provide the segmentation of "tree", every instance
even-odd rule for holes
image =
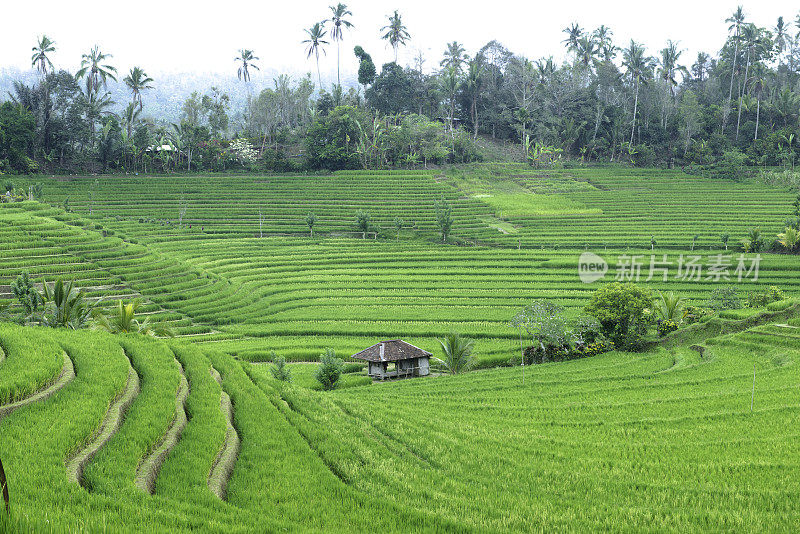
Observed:
[[[320,49],[325,54],[326,54],[324,46],[330,43],[324,40],[327,32],[324,29],[324,22],[320,23],[319,22],[314,24],[310,29],[305,30],[309,38],[305,40],[302,43],[307,45],[306,51],[307,53],[307,58],[311,58],[312,53],[315,57],[318,73],[319,90],[322,90],[321,76],[319,66],[319,55]]]
[[[688,71],[686,67],[678,63],[683,51],[677,49],[678,43],[668,40],[667,46],[661,50],[658,63],[660,76],[666,87],[666,92],[662,109],[662,126],[665,131],[667,129],[668,111],[668,103],[673,102],[675,94],[675,87],[678,86],[677,74],[681,72],[684,76],[688,76]]]
[[[56,52],[55,42],[45,35],[42,35],[38,40],[37,45],[32,48],[33,54],[31,58],[32,67],[36,68],[42,75],[46,75],[48,68],[52,71],[54,66],[48,56],[49,53]]]
[[[344,17],[353,16],[345,4],[339,3],[335,6],[329,6],[332,12],[331,21],[333,25],[333,29],[331,31],[331,37],[337,44],[337,85],[341,87],[340,74],[340,43],[343,37],[342,28],[352,28],[353,24]]]
[[[103,330],[115,334],[119,334],[136,333],[153,337],[174,337],[174,332],[169,326],[164,323],[151,323],[149,316],[140,322],[135,316],[137,311],[142,304],[140,299],[135,299],[127,303],[120,299],[117,303],[114,313],[108,317],[99,310],[95,309],[92,314],[95,321],[94,325],[96,329]]]
[[[123,80],[123,81],[132,93],[133,103],[138,104],[139,110],[143,110],[142,91],[153,88],[151,84],[154,80],[148,76],[140,67],[134,67]]]
[[[309,128],[306,137],[306,156],[309,167],[313,169],[339,170],[350,169],[356,169],[361,167],[357,150],[357,141],[361,135],[361,129],[360,124],[368,124],[365,110],[350,106],[339,106],[326,115],[318,116]]]
[[[114,56],[102,53],[97,45],[91,49],[90,54],[83,54],[81,62],[81,67],[76,74],[76,78],[80,78],[87,77],[87,93],[91,94],[98,90],[101,84],[106,89],[108,78],[116,82],[116,68],[105,62]]]
[[[783,232],[778,234],[778,240],[783,247],[789,252],[795,251],[800,243],[800,231],[793,227],[786,227]]]
[[[43,284],[43,298],[45,302],[45,310],[42,320],[43,325],[55,328],[59,327],[73,329],[83,328],[87,324],[96,304],[90,304],[86,298],[83,290],[75,288],[72,281],[65,283],[62,279],[58,279],[51,289],[45,280]]]
[[[362,210],[358,210],[356,217],[356,225],[358,230],[362,232],[362,239],[366,239],[366,234],[370,231],[371,227],[371,216],[369,213]]]
[[[628,48],[623,51],[623,65],[626,69],[631,81],[635,88],[635,96],[632,120],[630,143],[633,144],[638,106],[640,85],[647,83],[647,80],[652,68],[652,58],[645,56],[645,50],[643,46],[631,40]]]
[[[260,70],[258,66],[254,62],[260,59],[255,56],[253,51],[248,49],[240,49],[239,54],[235,59],[236,62],[242,62],[237,71],[237,76],[239,80],[243,80],[246,83],[250,81],[250,69]]]
[[[270,367],[270,371],[273,377],[277,380],[287,382],[291,382],[291,373],[286,361],[285,357],[276,355],[273,350],[271,354],[272,358],[273,366]]]
[[[606,335],[613,341],[616,346],[630,350],[639,348],[642,335],[645,333],[649,319],[647,312],[652,306],[652,297],[649,290],[632,283],[613,282],[594,292],[589,303],[585,308],[586,313],[596,318],[600,323]]]
[[[322,387],[326,391],[335,389],[338,382],[341,376],[343,368],[343,363],[341,359],[337,358],[334,350],[330,348],[326,348],[324,353],[320,354],[320,365],[317,370],[315,377]]]
[[[732,65],[730,73],[730,80],[729,93],[726,106],[723,111],[722,131],[724,132],[729,114],[732,100],[732,93],[739,50],[740,29],[745,19],[745,17],[741,4],[731,16],[724,21],[730,23],[728,30],[734,32],[733,38],[734,48],[732,59]]]
[[[358,77],[358,82],[365,87],[373,83],[376,75],[376,69],[371,57],[368,53],[365,52],[361,46],[356,46],[354,49],[354,53],[359,60]]]
[[[413,109],[414,101],[414,82],[411,76],[396,63],[392,62],[383,65],[381,73],[375,79],[371,87],[366,91],[365,95],[370,106],[384,115],[393,115],[405,112],[409,112]]]
[[[583,34],[583,30],[577,23],[573,23],[573,24],[565,29],[561,32],[567,34],[567,37],[561,42],[566,45],[567,50],[572,52],[577,51],[578,47],[578,42]]]
[[[230,105],[230,99],[228,95],[222,92],[216,87],[211,87],[211,92],[207,95],[203,95],[201,102],[201,110],[206,114],[212,137],[216,138],[222,133],[227,130],[229,119],[227,112]]]
[[[446,242],[450,232],[454,219],[452,215],[452,209],[449,203],[442,197],[440,201],[435,201],[435,209],[436,219],[442,238],[442,242]]]
[[[410,35],[406,27],[402,22],[401,16],[399,15],[398,10],[395,10],[392,16],[387,16],[389,24],[381,28],[381,32],[385,32],[381,38],[388,41],[394,51],[394,62],[397,63],[398,46],[405,45],[410,38]]]
[[[702,111],[696,95],[692,90],[686,90],[683,95],[678,110],[679,116],[684,139],[684,157],[688,151],[693,137],[700,132],[702,125]]]
[[[44,304],[44,300],[42,296],[36,288],[30,279],[28,272],[23,272],[11,285],[10,287],[14,296],[24,308],[27,317],[39,310]]]
[[[312,212],[311,212],[306,216],[305,221],[310,230],[310,237],[314,238],[313,237],[313,228],[315,223],[317,219],[316,215]]]
[[[461,74],[463,65],[469,61],[469,58],[465,51],[464,47],[456,41],[448,43],[442,60],[439,65],[444,69],[453,69],[457,74]]]
[[[16,105],[11,102],[4,102],[0,107],[0,172],[2,172],[4,161],[10,166],[10,171],[18,173],[30,173],[36,170],[35,162],[31,158],[36,132],[36,118],[21,105]]]
[[[393,222],[394,222],[395,229],[397,230],[397,240],[399,241],[400,237],[400,233],[405,224],[404,220],[398,217],[395,217]]]
[[[472,353],[474,345],[474,341],[460,336],[458,333],[450,333],[443,339],[437,339],[442,348],[443,358],[435,358],[449,374],[457,374],[465,372],[471,369],[475,363]]]
[[[477,139],[479,127],[478,118],[478,100],[481,94],[484,74],[484,59],[479,53],[474,59],[470,61],[467,73],[464,82],[465,89],[470,99],[470,114],[473,127],[473,138]]]

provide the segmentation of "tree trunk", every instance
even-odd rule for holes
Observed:
[[[746,89],[748,76],[749,72],[750,58],[750,48],[748,48],[747,61],[746,66],[744,83],[742,88],[740,92],[738,109],[737,124],[736,131],[735,140],[738,141],[742,108],[742,101],[743,95]]]
[[[754,141],[757,140],[759,124],[760,112],[760,95],[757,99],[757,111],[756,124],[754,136]]]
[[[636,82],[635,103],[633,113],[632,128],[630,142],[630,144],[633,144],[635,130],[636,122],[636,116],[638,105],[639,81],[638,76]]]
[[[722,131],[724,133],[725,126],[726,126],[731,104],[732,96],[733,83],[735,74],[736,66],[736,62],[738,55],[738,37],[739,33],[737,27],[737,31],[735,35],[735,49],[732,68],[731,75],[728,100],[727,105],[723,114],[723,118]]]

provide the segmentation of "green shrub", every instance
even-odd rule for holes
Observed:
[[[739,295],[738,290],[735,285],[713,289],[711,295],[707,302],[707,306],[711,309],[717,311],[721,310],[738,309],[742,308],[743,306],[742,300]]]
[[[601,288],[594,293],[584,311],[596,318],[602,326],[604,334],[610,338],[616,346],[628,350],[636,350],[641,348],[641,342],[650,321],[650,311],[652,304],[652,298],[650,290],[631,283],[613,282]]]
[[[315,377],[324,390],[331,390],[335,389],[343,370],[343,361],[336,357],[335,350],[328,348],[320,356],[320,365],[316,373]]]
[[[711,312],[704,308],[696,306],[687,306],[684,310],[683,318],[683,322],[687,324],[692,324],[700,321],[703,317],[708,316]]]
[[[678,324],[674,320],[668,319],[663,320],[659,320],[657,324],[657,329],[658,335],[662,337],[678,329]]]
[[[270,371],[273,377],[278,380],[287,382],[291,381],[291,374],[290,370],[287,366],[285,357],[281,356],[276,356],[273,350],[272,355],[273,366],[270,367]]]

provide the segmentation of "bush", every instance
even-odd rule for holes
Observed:
[[[699,322],[703,317],[708,316],[711,312],[704,308],[696,306],[687,306],[684,310],[683,318],[683,322],[687,324],[691,324]]]
[[[659,336],[662,337],[678,329],[678,324],[674,320],[668,319],[663,320],[659,320],[657,323],[657,331]]]
[[[291,375],[290,370],[287,366],[286,362],[285,357],[281,356],[276,356],[273,350],[272,355],[273,366],[270,369],[272,375],[275,379],[288,382],[291,381]]]
[[[716,178],[738,181],[742,180],[745,174],[745,167],[746,155],[736,148],[724,152],[722,157],[711,169],[711,177]]]
[[[652,298],[650,290],[631,283],[612,282],[603,287],[595,292],[585,310],[589,314],[595,317],[602,326],[603,333],[613,341],[615,346],[628,350],[636,350],[641,348],[642,338],[646,332],[650,319],[650,311],[652,304]]]
[[[752,308],[764,307],[771,303],[784,300],[786,297],[782,290],[775,286],[770,286],[769,289],[762,291],[756,291],[748,293],[748,306]]]
[[[738,309],[742,308],[743,306],[742,300],[739,295],[738,290],[735,286],[729,286],[727,287],[717,288],[713,290],[710,297],[707,302],[707,306],[711,309],[717,311],[721,310]]]
[[[324,390],[331,390],[335,389],[343,370],[343,361],[336,357],[335,351],[328,347],[325,352],[320,355],[320,365],[317,371],[315,378],[321,385]]]

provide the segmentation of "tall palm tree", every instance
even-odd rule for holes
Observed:
[[[744,76],[744,82],[739,95],[739,103],[737,117],[736,135],[734,139],[738,140],[741,118],[741,103],[749,77],[749,71],[751,64],[751,60],[753,52],[761,52],[763,47],[769,42],[763,37],[763,31],[754,24],[747,24],[743,26],[742,34],[742,38],[746,46],[747,51],[746,58],[746,66]]]
[[[42,35],[39,39],[37,45],[32,48],[33,54],[31,58],[32,67],[34,67],[43,75],[47,73],[48,67],[52,72],[53,68],[53,65],[47,54],[55,52],[55,42],[50,39],[45,35]]]
[[[725,20],[730,23],[729,30],[734,32],[733,38],[735,46],[734,50],[728,99],[727,104],[724,110],[723,117],[722,130],[724,131],[727,121],[729,115],[732,98],[732,92],[739,47],[740,31],[742,24],[744,24],[745,16],[741,4],[732,15],[732,16]]]
[[[128,138],[132,137],[134,128],[139,122],[139,116],[141,112],[140,106],[134,101],[129,103],[122,115],[122,121]]]
[[[596,42],[599,49],[602,54],[605,61],[612,61],[616,55],[617,47],[613,45],[613,32],[609,27],[602,25],[592,32],[593,37]]]
[[[785,24],[783,16],[779,16],[776,25],[773,30],[774,36],[774,43],[778,58],[779,66],[781,62],[781,57],[786,48],[789,37],[788,30],[788,26]]]
[[[441,62],[440,61],[440,66],[446,69],[454,69],[458,75],[462,72],[462,66],[469,61],[464,46],[456,41],[452,41],[454,42],[448,43]]]
[[[758,140],[758,133],[760,118],[760,101],[767,86],[767,82],[765,78],[757,74],[752,78],[751,85],[751,91],[755,94],[757,102],[757,107],[756,122],[754,136],[754,140]]]
[[[333,25],[333,29],[331,31],[331,37],[337,44],[337,85],[341,86],[340,75],[340,43],[343,37],[342,28],[352,28],[353,24],[344,18],[352,15],[345,4],[339,3],[335,6],[329,6],[332,12],[331,21]]]
[[[410,35],[406,27],[402,22],[401,16],[399,15],[398,10],[395,10],[392,16],[387,16],[389,24],[380,29],[385,32],[381,38],[388,41],[394,50],[394,62],[397,63],[398,45],[405,45],[406,41],[410,39]]]
[[[101,84],[106,88],[108,77],[116,82],[116,68],[104,62],[114,56],[102,53],[96,44],[91,50],[89,54],[83,54],[81,62],[81,67],[76,74],[76,78],[81,78],[87,75],[88,89],[88,93],[94,93]]]
[[[696,60],[692,68],[692,74],[695,79],[701,82],[703,82],[707,73],[710,69],[710,57],[707,53],[703,52],[698,52]]]
[[[248,49],[240,49],[240,55],[234,59],[238,62],[241,61],[241,65],[237,71],[237,76],[239,80],[243,80],[246,84],[250,79],[250,74],[249,69],[252,68],[256,70],[260,70],[258,66],[253,62],[259,60],[259,58],[255,56],[253,51]]]
[[[623,61],[622,65],[626,68],[627,73],[635,87],[635,100],[633,112],[630,143],[633,144],[636,122],[636,117],[638,108],[639,86],[647,83],[647,78],[651,71],[653,63],[652,58],[645,56],[645,48],[631,39],[630,46],[623,51]]]
[[[568,51],[576,51],[578,47],[578,42],[579,38],[583,36],[583,30],[577,23],[573,23],[573,24],[565,29],[561,32],[567,34],[567,38],[562,41],[565,45]]]
[[[307,58],[310,58],[312,54],[315,56],[318,73],[318,78],[320,91],[322,90],[321,77],[319,66],[319,55],[320,49],[324,54],[326,53],[323,47],[329,43],[323,39],[327,33],[324,29],[324,22],[318,22],[309,29],[305,30],[309,38],[305,40],[302,43],[307,45]]]
[[[578,39],[576,53],[576,57],[584,67],[589,68],[595,64],[596,60],[595,56],[599,52],[599,48],[593,37],[588,35],[584,35]]]
[[[138,105],[140,112],[143,108],[142,91],[153,88],[151,84],[154,80],[148,76],[140,67],[134,67],[123,80],[123,81],[132,93],[132,102]]]
[[[470,112],[473,125],[473,138],[477,139],[479,126],[478,121],[478,103],[484,78],[485,63],[484,58],[479,52],[474,59],[470,61],[464,82],[464,86],[470,97]]]
[[[677,74],[681,72],[684,76],[688,76],[688,71],[685,66],[679,64],[680,57],[684,51],[678,49],[678,43],[668,40],[667,46],[661,50],[658,62],[659,72],[661,79],[665,82],[667,94],[665,98],[662,110],[662,126],[666,131],[667,123],[667,103],[670,97],[674,99],[675,93],[674,89],[678,85]]]

